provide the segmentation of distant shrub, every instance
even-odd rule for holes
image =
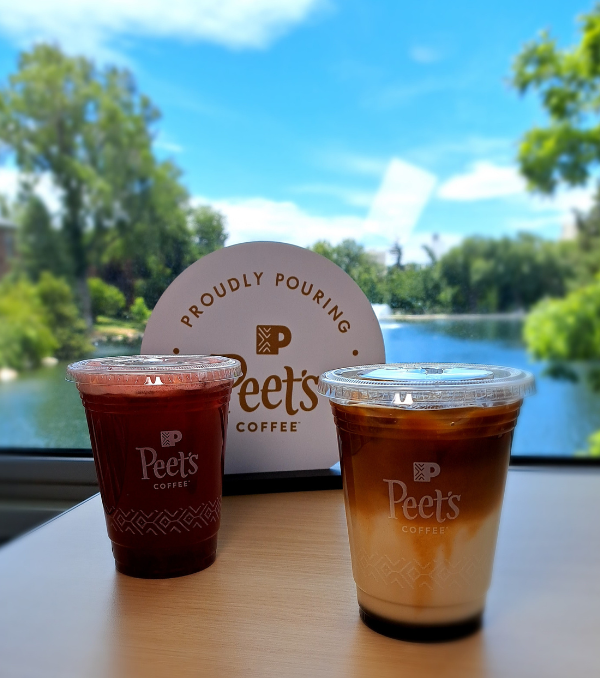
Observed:
[[[128,314],[132,321],[140,327],[144,328],[151,314],[151,313],[142,297],[137,297],[129,309]]]
[[[58,341],[51,330],[35,285],[23,279],[10,282],[6,281],[0,284],[0,367],[9,367],[17,370],[39,365],[43,357],[52,356],[58,345]]]
[[[588,437],[588,449],[577,453],[578,456],[600,457],[600,431],[596,431]]]
[[[54,354],[58,359],[67,360],[81,358],[93,349],[87,337],[87,330],[85,322],[81,316],[70,287],[64,279],[58,278],[47,272],[43,272],[36,289],[43,306],[46,320],[57,342],[57,347]]]
[[[592,284],[574,291],[563,298],[544,300],[537,304],[527,318],[524,328],[524,338],[530,352],[537,358],[556,361],[569,360],[591,360],[600,358],[600,279]]]
[[[34,284],[25,278],[6,280],[0,283],[0,367],[9,367],[19,370],[38,366],[43,358],[51,356],[66,360],[80,358],[93,349],[87,338],[85,323],[81,317],[71,289],[65,280],[54,276],[47,271],[41,274],[38,284]]]
[[[122,314],[126,306],[126,301],[122,292],[116,287],[111,285],[96,277],[88,278],[88,285],[90,293],[92,305],[92,314],[95,320],[99,315],[103,315],[115,318]]]

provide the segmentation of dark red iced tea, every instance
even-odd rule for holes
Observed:
[[[88,422],[98,479],[116,566],[119,571],[134,576],[148,578],[174,577],[198,571],[207,567],[215,560],[220,517],[223,468],[229,400],[233,379],[194,383],[158,384],[122,386],[99,383],[78,383]]]

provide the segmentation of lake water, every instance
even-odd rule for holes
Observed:
[[[538,393],[525,402],[515,435],[513,453],[524,455],[558,455],[571,456],[586,449],[588,436],[600,428],[600,395],[590,388],[585,378],[586,366],[575,367],[582,378],[576,383],[556,380],[543,375],[545,364],[530,361],[521,340],[522,321],[513,319],[493,320],[448,320],[381,322],[388,362],[436,361],[449,362],[472,362],[514,366],[530,370],[536,375]],[[45,368],[21,374],[16,381],[0,384],[0,447],[59,448],[89,448],[90,444],[84,415],[76,389],[64,380],[65,363],[52,368]],[[104,355],[122,353],[123,347],[105,346],[98,352]]]

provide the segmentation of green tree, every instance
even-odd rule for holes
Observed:
[[[157,162],[152,151],[153,129],[160,113],[147,97],[139,93],[132,75],[126,70],[110,67],[100,70],[87,58],[66,56],[58,47],[39,44],[20,56],[18,69],[0,91],[0,141],[13,151],[17,166],[32,181],[46,173],[50,174],[62,202],[61,227],[86,321],[91,323],[91,302],[86,281],[91,265],[106,272],[110,283],[116,279],[129,301],[133,300],[137,278],[154,277],[157,271],[171,279],[193,260],[193,249],[186,223],[187,193],[179,183],[180,172],[171,162]]]
[[[527,317],[524,329],[524,337],[529,350],[536,358],[555,361],[572,360],[587,360],[600,359],[600,279],[592,284],[576,290],[561,299],[550,299],[540,302]]]
[[[536,91],[549,118],[547,126],[533,128],[524,135],[519,150],[520,167],[531,188],[544,193],[552,193],[560,182],[573,186],[586,184],[600,162],[600,39],[600,4],[580,19],[581,38],[579,43],[569,49],[559,49],[555,40],[546,32],[542,32],[538,39],[527,44],[516,58],[513,65],[512,84],[521,94]]]
[[[113,318],[120,316],[126,307],[126,301],[122,292],[114,286],[108,284],[96,277],[88,278],[88,285],[91,297],[92,307],[92,313],[95,321],[99,315],[104,315]]]
[[[141,328],[145,328],[147,322],[151,315],[151,311],[147,307],[142,297],[137,297],[129,309],[128,314],[132,321]]]
[[[189,226],[192,233],[194,242],[196,246],[196,254],[198,258],[217,250],[223,248],[228,237],[226,230],[226,221],[224,215],[207,205],[191,208],[189,212]]]
[[[152,177],[140,192],[127,201],[128,209],[112,227],[103,227],[96,230],[92,247],[93,261],[102,278],[122,290],[129,306],[138,295],[143,296],[147,304],[152,307],[173,279],[195,260],[194,244],[187,224],[188,194],[180,183],[181,171],[170,163],[162,163],[154,166]]]
[[[15,369],[22,369],[39,365],[43,357],[52,356],[59,343],[48,324],[42,302],[34,285],[25,278],[15,281],[5,278],[0,284],[0,367],[9,367]]]
[[[431,267],[421,267],[409,264],[400,269],[394,265],[388,269],[386,279],[386,289],[385,300],[391,308],[409,314],[418,314],[440,310],[440,303],[439,299],[440,289],[435,269]]]
[[[342,268],[361,288],[371,303],[380,303],[384,302],[385,278],[385,267],[377,262],[374,257],[365,251],[364,247],[352,239],[346,239],[336,246],[324,240],[317,242],[309,249],[329,259]]]
[[[527,309],[544,296],[557,296],[564,294],[573,275],[573,244],[550,242],[529,234],[521,234],[514,238],[493,239],[478,237],[468,238],[444,255],[435,266],[441,287],[441,299],[455,312],[487,312],[521,310]]]
[[[23,369],[38,366],[44,357],[54,356],[60,359],[74,359],[83,357],[93,349],[87,338],[86,326],[80,315],[70,285],[63,279],[57,278],[47,271],[42,273],[36,285],[25,277],[8,276],[0,284],[0,367],[11,367],[15,369]]]
[[[94,350],[87,337],[87,330],[86,325],[80,314],[70,287],[64,279],[57,278],[47,271],[42,273],[35,290],[43,308],[43,316],[56,341],[55,357],[64,360],[79,359]]]
[[[72,277],[72,270],[66,250],[63,233],[53,227],[51,216],[44,202],[36,194],[29,193],[22,201],[18,209],[17,220],[19,227],[17,233],[17,244],[19,255],[18,266],[32,281],[37,281],[43,271],[48,271],[57,276]]]

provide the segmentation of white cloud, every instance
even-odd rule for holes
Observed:
[[[594,191],[592,186],[574,189],[561,187],[552,196],[544,196],[527,191],[525,182],[515,166],[498,164],[488,161],[480,161],[474,163],[467,172],[455,175],[441,184],[436,197],[449,201],[470,202],[493,199],[505,199],[508,205],[521,210],[522,216],[510,218],[505,224],[514,231],[540,231],[559,228],[564,232],[572,229],[573,211],[587,212],[594,204]]]
[[[473,164],[468,172],[456,175],[445,181],[438,189],[437,197],[447,200],[458,201],[471,201],[502,197],[524,193],[526,189],[524,180],[514,166],[503,166],[487,161],[478,161]]]
[[[593,189],[589,187],[573,189],[559,188],[554,195],[544,196],[527,191],[525,181],[521,176],[515,166],[497,164],[487,161],[480,161],[472,164],[471,168],[465,173],[456,175],[442,183],[437,192],[437,197],[446,200],[467,202],[498,198],[518,196],[526,201],[531,209],[538,212],[566,213],[575,209],[585,212],[590,209],[593,203]]]
[[[281,202],[260,198],[247,198],[212,200],[204,197],[198,197],[193,201],[197,204],[210,204],[225,215],[229,237],[226,244],[231,245],[243,242],[263,240],[285,242],[304,247],[309,246],[320,240],[325,239],[335,245],[347,238],[353,238],[373,252],[380,252],[386,257],[388,264],[392,264],[392,257],[388,254],[394,240],[389,238],[383,240],[367,232],[364,227],[364,219],[348,215],[337,215],[329,217],[311,214],[292,202]],[[428,263],[430,259],[423,248],[424,244],[432,246],[438,257],[463,239],[459,234],[444,234],[434,238],[434,234],[421,232],[407,237],[403,244],[403,263]]]
[[[158,140],[153,143],[155,148],[171,153],[178,154],[182,153],[185,149],[181,145],[176,143],[165,141]]]
[[[295,25],[301,23],[313,12],[324,5],[323,0],[104,0],[62,0],[58,2],[43,0],[0,0],[0,30],[20,43],[42,40],[59,41],[66,49],[95,53],[111,51],[111,42],[124,36],[148,36],[213,42],[231,48],[264,48]]]
[[[335,198],[351,206],[358,207],[369,207],[373,200],[373,192],[365,191],[336,185],[324,184],[310,184],[293,187],[293,189],[296,193],[319,195],[326,196]]]
[[[346,173],[369,176],[381,176],[385,170],[389,162],[389,158],[362,155],[343,151],[341,152],[318,152],[318,158],[319,162],[326,167],[333,170]]]
[[[591,186],[586,188],[568,189],[564,188],[558,189],[556,193],[552,196],[542,196],[529,194],[528,196],[531,201],[534,210],[540,212],[552,212],[571,213],[575,210],[586,213],[593,206],[594,200],[594,191]]]
[[[417,250],[420,246],[419,239],[429,235],[420,233],[416,240],[412,239],[411,234],[430,195],[435,183],[435,177],[421,169],[395,158],[389,164],[367,218],[344,214],[329,216],[311,214],[293,202],[279,202],[259,197],[212,200],[201,196],[194,199],[195,204],[210,204],[226,216],[229,236],[228,244],[250,241],[263,240],[287,242],[301,246],[309,246],[318,240],[325,239],[336,244],[347,238],[353,238],[368,248],[381,250],[387,249],[398,239],[405,245]]]
[[[365,232],[371,234],[375,234],[390,241],[398,239],[402,241],[407,240],[418,221],[422,212],[430,197],[436,182],[436,176],[416,166],[394,158],[389,164],[378,192],[374,200],[364,226]]]
[[[441,163],[445,164],[449,162],[467,162],[484,157],[488,160],[500,165],[509,164],[515,154],[515,143],[513,139],[497,137],[485,137],[473,135],[465,137],[434,141],[410,149],[405,157],[418,164],[434,167]]]
[[[322,216],[310,214],[291,201],[280,202],[258,197],[214,200],[198,197],[193,201],[197,204],[210,204],[225,215],[227,222],[228,244],[261,240],[287,242],[301,246],[308,246],[321,239],[326,239],[333,243],[338,243],[345,238],[354,238],[362,241],[364,219],[350,215]]]

